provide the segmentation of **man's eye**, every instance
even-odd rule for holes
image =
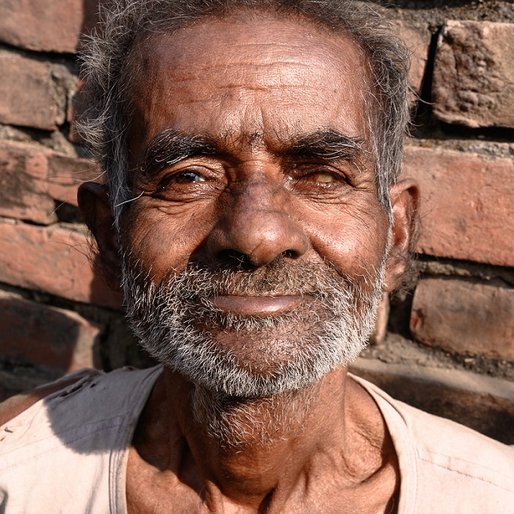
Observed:
[[[336,177],[332,174],[327,172],[318,172],[316,173],[312,173],[308,175],[307,175],[303,178],[314,182],[321,183],[325,184],[332,183],[337,181]]]
[[[346,183],[346,179],[335,171],[320,169],[299,171],[295,179],[296,183],[300,186],[302,184],[312,186],[333,186]]]
[[[206,178],[201,174],[197,172],[193,171],[184,171],[172,174],[164,178],[160,183],[157,189],[158,193],[164,191],[167,187],[175,185],[182,185],[202,182],[206,182]]]
[[[171,182],[182,184],[185,184],[195,182],[205,182],[205,177],[198,173],[193,171],[186,171],[177,173],[168,178],[168,183]]]

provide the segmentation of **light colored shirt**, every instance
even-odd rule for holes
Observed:
[[[139,416],[161,371],[161,366],[144,370],[121,369],[107,374],[93,371],[70,386],[39,401],[0,428],[0,513],[11,514],[125,514],[127,510],[125,486],[128,451]],[[398,455],[401,482],[398,512],[402,514],[514,514],[514,449],[486,437],[453,422],[430,415],[393,399],[369,382],[354,377],[374,399],[383,415]]]

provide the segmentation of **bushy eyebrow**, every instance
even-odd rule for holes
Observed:
[[[323,130],[295,138],[291,145],[283,149],[280,153],[285,156],[297,159],[319,159],[327,161],[333,161],[344,160],[355,163],[360,158],[364,152],[363,145],[363,140],[355,137],[345,135],[333,130]]]
[[[140,170],[147,179],[157,175],[167,167],[188,158],[202,156],[212,156],[227,155],[227,136],[223,137],[220,143],[210,137],[202,135],[191,135],[168,129],[157,135],[148,145],[141,163]],[[323,130],[295,137],[281,145],[279,150],[273,153],[280,157],[292,159],[333,161],[344,160],[356,164],[363,152],[363,143],[361,139],[345,135],[333,130]]]
[[[212,139],[198,135],[190,135],[170,130],[165,130],[154,138],[147,147],[141,166],[141,171],[145,176],[149,178],[156,175],[165,168],[187,158],[199,156],[210,156],[222,153],[220,149]]]

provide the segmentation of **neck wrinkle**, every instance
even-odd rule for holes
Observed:
[[[308,485],[306,477],[318,455],[322,455],[326,466],[337,460],[344,443],[344,399],[346,368],[339,368],[325,377],[309,389],[268,398],[247,400],[220,397],[190,384],[187,397],[175,402],[174,409],[194,462],[208,490],[207,496],[211,499],[228,497],[238,504],[253,504],[257,510],[267,503],[286,502],[291,494],[304,494]],[[327,459],[328,454],[335,454]]]
[[[239,445],[222,445],[193,414],[195,386],[180,375],[165,368],[160,385],[155,391],[155,400],[147,404],[147,411],[154,423],[153,427],[143,423],[140,428],[147,435],[144,439],[148,445],[143,456],[148,464],[156,466],[155,456],[160,456],[160,472],[180,486],[187,489],[202,506],[216,512],[285,512],[319,506],[320,498],[325,498],[327,507],[335,502],[342,512],[373,500],[375,512],[382,512],[397,490],[398,480],[394,450],[388,442],[388,433],[377,406],[367,392],[346,376],[346,368],[341,367],[324,377],[310,393],[306,406],[300,402],[306,393],[300,393],[280,399],[243,402],[245,409],[250,404],[253,416],[262,417],[264,411],[270,420],[278,411],[293,411],[296,417],[293,423],[281,425],[263,445],[261,436],[244,438]],[[236,402],[227,410],[238,411],[242,402]],[[293,406],[294,401],[304,408]]]

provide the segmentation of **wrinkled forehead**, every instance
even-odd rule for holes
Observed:
[[[214,58],[209,49],[224,47],[227,56],[231,55],[235,58],[242,56],[251,55],[253,51],[264,60],[283,55],[283,51],[291,52],[295,51],[315,63],[321,63],[330,66],[342,66],[341,71],[345,71],[344,55],[349,59],[364,58],[364,53],[355,42],[349,47],[350,37],[342,31],[333,31],[310,19],[292,15],[267,12],[257,12],[241,10],[233,14],[221,17],[205,16],[193,23],[168,31],[161,30],[140,35],[134,46],[140,50],[142,58],[151,59],[153,54],[157,59],[162,58],[163,54],[156,54],[155,42],[163,38],[170,43],[174,41],[181,50],[174,53],[172,63],[178,67],[189,67],[192,61],[208,63]],[[356,63],[347,62],[349,66]]]
[[[162,130],[172,127],[182,132],[214,131],[218,134],[246,137],[256,142],[259,138],[286,138],[295,136],[297,132],[306,132],[324,129],[341,129],[350,136],[367,140],[366,104],[369,88],[367,59],[358,45],[347,35],[334,33],[306,19],[281,17],[272,14],[241,13],[228,17],[203,19],[173,32],[147,35],[137,42],[133,56],[135,73],[129,95],[133,115],[131,137],[144,145]]]

